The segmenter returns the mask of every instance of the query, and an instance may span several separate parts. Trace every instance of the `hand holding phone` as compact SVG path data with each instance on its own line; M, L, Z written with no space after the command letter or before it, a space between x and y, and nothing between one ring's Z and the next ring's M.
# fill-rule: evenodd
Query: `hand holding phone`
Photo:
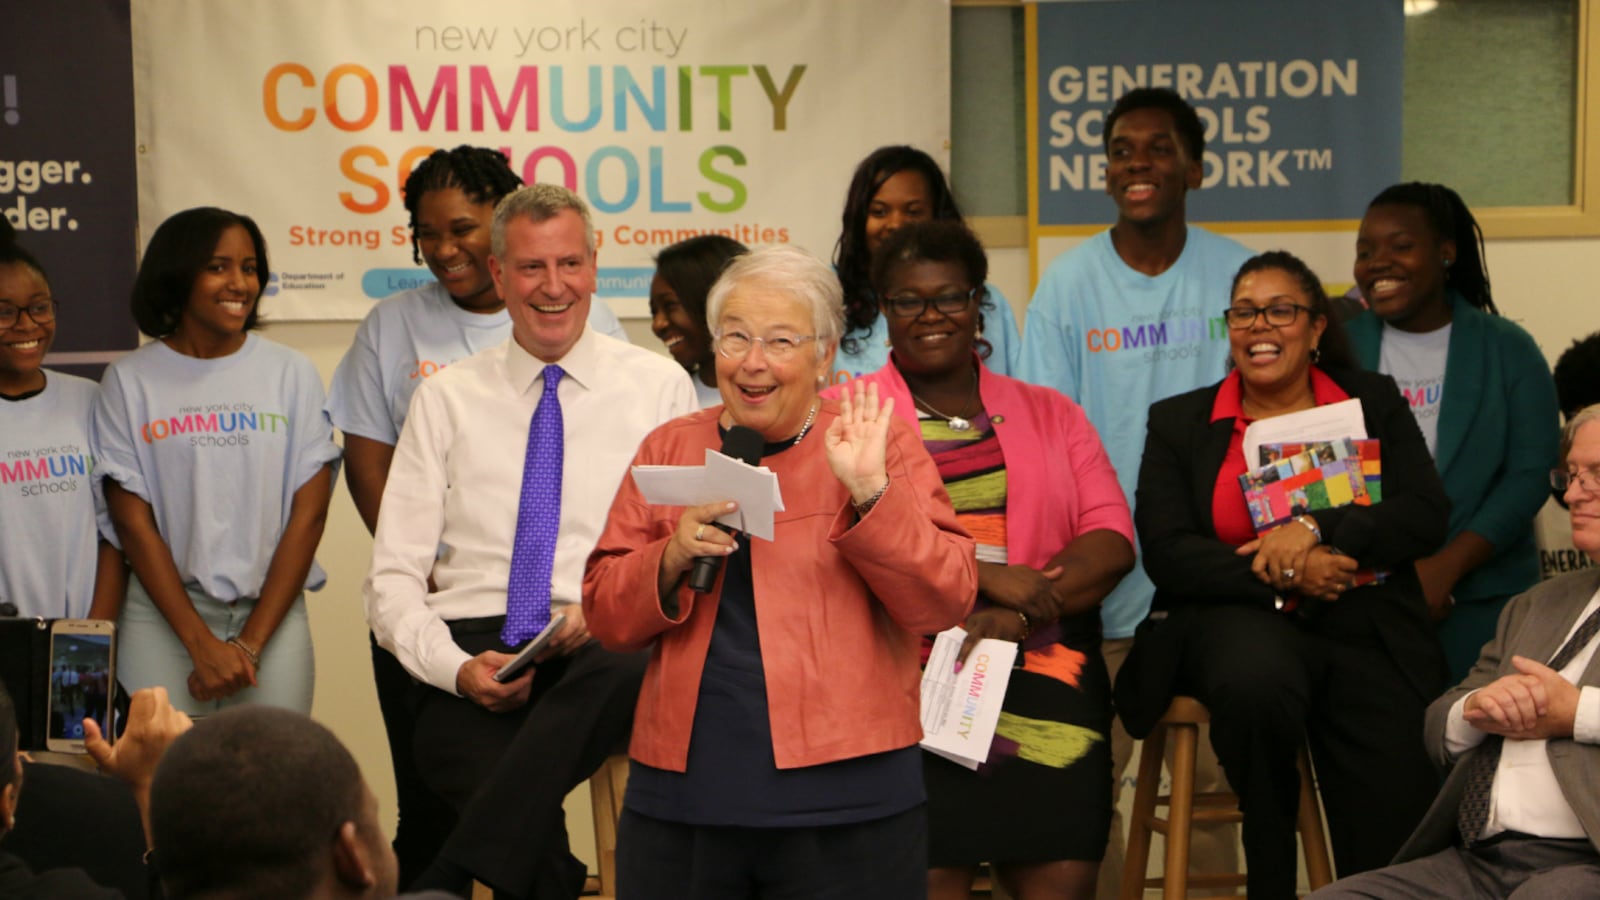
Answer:
M562 613L555 615L544 629L524 646L510 662L500 668L492 677L495 682L503 684L515 679L530 665L534 662L534 657L548 645L564 624L566 616Z
M60 619L52 622L49 653L50 677L46 747L53 752L84 753L86 732L83 723L86 718L105 723L111 720L115 684L114 649L115 623L106 620Z

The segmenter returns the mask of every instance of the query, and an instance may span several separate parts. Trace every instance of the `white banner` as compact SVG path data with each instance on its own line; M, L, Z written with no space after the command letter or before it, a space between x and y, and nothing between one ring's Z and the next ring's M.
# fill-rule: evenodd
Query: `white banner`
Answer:
M273 279L263 311L273 319L356 319L377 299L432 277L413 262L400 187L413 165L433 149L466 143L501 148L524 180L564 183L592 205L599 235L600 291L624 315L640 313L657 251L700 233L719 232L751 245L792 242L827 258L832 252L849 177L860 158L884 143L911 143L946 161L949 126L949 7L941 0L794 2L790 0L675 0L646 4L613 0L429 3L412 0L213 0L204 4L135 0L133 14L140 218L146 235L169 214L197 205L221 206L254 217L267 235Z

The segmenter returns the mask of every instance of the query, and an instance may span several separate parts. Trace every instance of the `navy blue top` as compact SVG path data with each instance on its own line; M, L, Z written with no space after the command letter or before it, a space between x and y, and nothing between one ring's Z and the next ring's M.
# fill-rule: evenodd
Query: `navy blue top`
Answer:
M714 627L700 684L686 769L682 774L632 762L624 802L627 809L658 819L694 825L761 827L807 827L861 823L901 813L925 801L921 754L917 746L810 767L780 770L776 767L754 599L749 537L741 538L738 550L727 558ZM795 602L805 602L804 585L796 585ZM788 443L766 446L767 456L786 448ZM842 677L849 671L840 660Z

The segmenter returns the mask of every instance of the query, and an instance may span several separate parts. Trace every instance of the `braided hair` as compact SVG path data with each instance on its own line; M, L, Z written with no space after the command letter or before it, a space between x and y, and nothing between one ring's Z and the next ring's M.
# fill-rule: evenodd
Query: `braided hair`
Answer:
M418 212L422 196L430 191L451 188L458 188L474 203L496 204L505 196L523 185L523 180L510 168L508 158L501 150L461 145L449 150L436 150L415 167L404 183L403 198L412 234L413 261L419 264L423 262L415 232L418 225Z
M1470 305L1492 315L1500 315L1493 301L1486 265L1482 228L1458 193L1445 185L1421 182L1409 182L1394 185L1384 190L1369 204L1368 209L1386 205L1409 205L1422 210L1437 239L1454 241L1458 252L1455 261L1446 271L1447 283L1460 293Z

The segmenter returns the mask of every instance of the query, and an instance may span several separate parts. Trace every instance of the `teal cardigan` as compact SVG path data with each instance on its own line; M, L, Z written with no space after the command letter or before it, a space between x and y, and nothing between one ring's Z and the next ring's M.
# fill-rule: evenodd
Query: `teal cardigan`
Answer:
M1531 522L1549 496L1548 473L1557 463L1559 444L1559 411L1548 363L1532 337L1513 321L1480 311L1451 290L1452 324L1439 419L1435 461L1452 505L1448 536L1471 530L1493 544L1495 555L1457 584L1453 594L1459 602L1513 595L1533 586L1541 576ZM1362 366L1375 371L1379 362L1384 323L1369 310L1345 325Z

